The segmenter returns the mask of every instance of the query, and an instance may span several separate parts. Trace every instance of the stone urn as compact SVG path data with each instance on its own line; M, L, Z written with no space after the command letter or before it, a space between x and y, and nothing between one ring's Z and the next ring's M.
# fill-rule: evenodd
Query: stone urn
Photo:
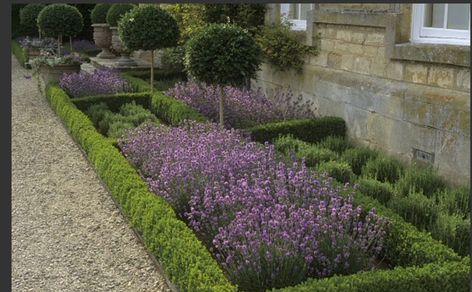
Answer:
M96 24L92 24L93 29L94 27L93 38L94 40L96 45L102 50L97 56L98 58L107 59L112 59L116 57L109 49L111 46L112 42L112 38L110 29L108 24L103 23L100 23Z
M68 74L75 73L79 73L81 69L81 64L61 64L59 65L50 66L48 65L43 65L39 68L39 72L42 79L45 85L46 85L50 82L59 82L64 73Z
M132 59L130 57L131 52L127 49L124 46L119 35L117 27L110 27L110 29L112 33L112 47L116 52L120 54L121 57L117 60L117 63L116 63L118 67L130 67L137 66L137 63Z

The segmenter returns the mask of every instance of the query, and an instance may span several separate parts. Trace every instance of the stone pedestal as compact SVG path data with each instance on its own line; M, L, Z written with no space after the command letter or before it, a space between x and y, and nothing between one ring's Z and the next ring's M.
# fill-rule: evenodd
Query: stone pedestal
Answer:
M93 29L94 28L93 36L96 46L103 50L97 55L98 58L105 59L112 59L116 57L113 53L110 52L109 48L111 47L112 41L112 36L111 31L108 24L92 24Z

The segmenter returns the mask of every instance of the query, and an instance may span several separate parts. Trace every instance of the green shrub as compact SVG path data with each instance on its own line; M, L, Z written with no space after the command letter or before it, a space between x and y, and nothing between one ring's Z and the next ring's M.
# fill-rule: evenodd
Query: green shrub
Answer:
M22 47L21 46L17 41L13 40L12 39L11 46L12 52L22 67L23 67L27 68L28 66L29 57L26 49Z
M20 10L20 23L23 28L25 33L32 35L38 35L38 29L37 20L38 16L41 11L46 5L39 3L32 3L28 4Z
M330 150L325 148L321 148L316 145L308 145L310 146L300 148L296 155L297 158L305 160L305 164L309 167L314 167L323 162L327 162L336 159L337 157L336 153Z
M451 260L460 260L460 257L450 248L433 239L429 233L421 232L414 226L410 223L407 223L400 215L390 208L388 208L376 200L357 191L354 197L354 206L362 206L364 210L375 209L379 215L387 218L389 222L387 226L385 242L384 243L384 255L386 260L395 266L421 266L428 263L437 262L441 262Z
M254 78L261 62L260 55L260 49L251 36L241 28L237 26L228 24L211 24L197 33L187 42L185 60L185 67L189 74L198 80L208 84L240 86L244 85L249 78Z
M276 150L286 155L290 153L296 153L302 148L310 146L311 145L301 140L294 138L292 134L291 136L290 134L288 135L282 136L274 140L274 145Z
M439 291L450 292L465 292L470 290L470 284L469 277L470 269L469 265L470 259L467 257L461 261L457 261L444 263L433 263L420 267L397 267L391 270L376 270L364 272L346 276L336 276L320 279L311 279L294 287L290 287L273 291L286 292L362 292L396 292L400 291L405 292L435 292Z
M403 217L406 221L411 223L417 227L422 230L428 230L435 222L440 212L438 205L431 199L422 194L417 192L412 191L406 196L394 196L389 202L388 206L394 210Z
M457 214L465 217L470 215L470 188L466 186L463 186L458 188L448 188L439 191L434 194L434 199L441 207L444 212L450 215Z
M297 72L301 72L304 64L305 57L311 55L316 55L318 52L316 48L303 44L304 35L293 31L288 24L281 24L279 25L265 27L257 39L258 44L261 46L264 56L270 64L280 71L284 71L292 69L296 70Z
M91 106L102 102L106 104L111 111L116 112L120 109L122 105L129 103L136 103L137 105L141 105L145 108L149 108L151 101L151 94L144 92L137 93L120 93L109 95L102 95L83 97L79 98L75 98L71 100L75 105L78 108L83 111L87 110Z
M277 137L291 134L293 137L309 143L316 143L329 136L345 136L346 128L344 120L342 118L334 117L323 117L314 119L294 120L263 124L247 129L246 131L250 132L253 140L261 143L274 141Z
M151 111L162 121L170 125L179 125L182 121L187 120L193 120L202 122L207 121L207 118L186 104L172 97L168 97L160 92L155 92L152 97L151 106Z
M135 126L133 123L121 120L113 120L109 125L107 135L110 138L114 138L116 139L121 137L124 133L127 130L135 128Z
M319 146L325 148L329 149L341 155L344 151L352 147L346 140L344 137L334 136L329 136L324 139L318 143Z
M120 110L120 114L125 117L127 121L135 126L138 126L144 122L151 122L156 123L157 119L155 115L150 111L144 108L140 105L138 105L134 103L129 103L123 105Z
M82 146L99 176L107 186L113 196L120 205L132 225L143 236L143 240L147 249L161 264L173 283L182 291L236 291L236 287L231 284L224 275L221 269L203 244L185 224L177 218L171 206L161 197L150 192L146 184L122 154L114 147L110 141L98 133L87 116L75 107L65 92L56 85L50 85L47 89L47 97L53 109L62 120L74 139Z
M352 182L354 180L355 176L350 168L350 167L346 162L332 161L324 161L326 162L321 162L317 165L316 170L321 173L327 173L328 175L329 176L342 183Z
M381 182L371 178L362 178L358 181L359 187L359 191L364 194L377 200L383 204L386 205L394 195L394 189L389 183L385 182Z
M107 23L106 19L108 11L112 5L113 4L107 3L97 3L91 12L91 20L93 24L98 24L98 23L102 24Z
M403 165L397 160L393 158L380 156L375 159L368 161L364 167L363 166L362 174L369 177L374 178L378 180L383 182L387 181L391 183L395 183L399 179L403 172Z
M434 173L432 167L425 168L421 168L415 165L410 166L412 167L407 168L404 174L398 181L396 185L398 193L401 195L407 195L410 190L421 192L428 197L432 197L435 192L443 190L446 188L446 182L440 177Z
M454 249L459 255L464 256L469 255L470 239L470 219L468 218L464 219L461 215L457 215L439 214L436 224L430 228L430 230L432 237L440 241Z
M118 23L118 22L125 13L133 9L133 8L137 6L131 3L116 3L111 5L111 6L108 10L106 16L106 21L110 26L111 27L116 27Z
M264 25L264 17L267 9L265 4L239 4L204 4L204 20L209 23L227 23L229 21L245 29L254 34Z
M378 157L378 152L374 150L370 149L366 147L356 147L345 150L343 153L341 159L346 162L350 165L353 172L357 175L361 175L362 169L367 162L374 159Z
M206 23L204 19L204 12L205 8L203 4L179 4L162 4L161 7L172 15L176 19L181 35L179 42L180 45L184 45L193 35L196 32L204 27Z
M83 19L82 15L76 7L66 4L52 4L45 7L39 14L37 20L38 25L43 35L53 37L64 36L75 36L80 33L83 27Z
M86 112L88 116L95 126L98 126L99 122L103 119L106 113L111 113L111 112L106 103L102 102L99 103L91 106L90 106Z
M131 50L153 50L176 46L179 38L179 30L175 19L168 13L159 7L153 6L144 6L142 7L136 7L123 15L121 20L118 24L118 29L121 39L127 48Z

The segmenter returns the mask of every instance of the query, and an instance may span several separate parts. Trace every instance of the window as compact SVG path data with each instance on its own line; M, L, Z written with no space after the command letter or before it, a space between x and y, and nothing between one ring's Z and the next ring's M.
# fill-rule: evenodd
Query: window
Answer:
M306 30L307 26L307 11L314 9L314 4L301 4L292 3L288 4L281 4L281 13L282 19L287 21L292 24L292 30Z
M470 45L470 4L443 4L413 4L412 18L412 37L410 41L420 43L436 43L449 44Z

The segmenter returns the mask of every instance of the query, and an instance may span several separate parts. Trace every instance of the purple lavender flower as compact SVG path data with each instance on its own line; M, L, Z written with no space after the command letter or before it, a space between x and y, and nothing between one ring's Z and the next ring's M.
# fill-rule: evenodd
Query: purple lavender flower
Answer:
M239 88L229 86L224 87L225 99L225 124L227 128L245 128L263 123L292 119L312 118L314 114L311 109L313 103L302 101L301 97L295 99L291 91L276 91L270 97L266 96L260 88L256 90L239 89ZM219 109L219 99L220 89L216 86L206 86L191 81L178 83L171 89L165 93L183 101L214 121L218 121Z
M88 73L83 71L79 73L64 74L60 81L60 86L72 97L79 97L92 95L107 94L122 92L131 92L132 88L127 81L121 78L118 71L111 69L96 69L93 74Z
M352 203L353 189L348 185L334 188L331 178L311 171L301 162L289 166L276 160L273 145L262 145L248 141L236 130L221 130L217 124L189 122L175 129L162 126L145 125L132 130L119 141L120 148L129 161L139 169L153 191L167 200L177 212L209 247L234 283L244 290L261 290L297 284L308 277L324 277L336 274L346 274L370 268L372 260L382 251L386 220L376 215L375 210L365 211L360 207L355 208Z

